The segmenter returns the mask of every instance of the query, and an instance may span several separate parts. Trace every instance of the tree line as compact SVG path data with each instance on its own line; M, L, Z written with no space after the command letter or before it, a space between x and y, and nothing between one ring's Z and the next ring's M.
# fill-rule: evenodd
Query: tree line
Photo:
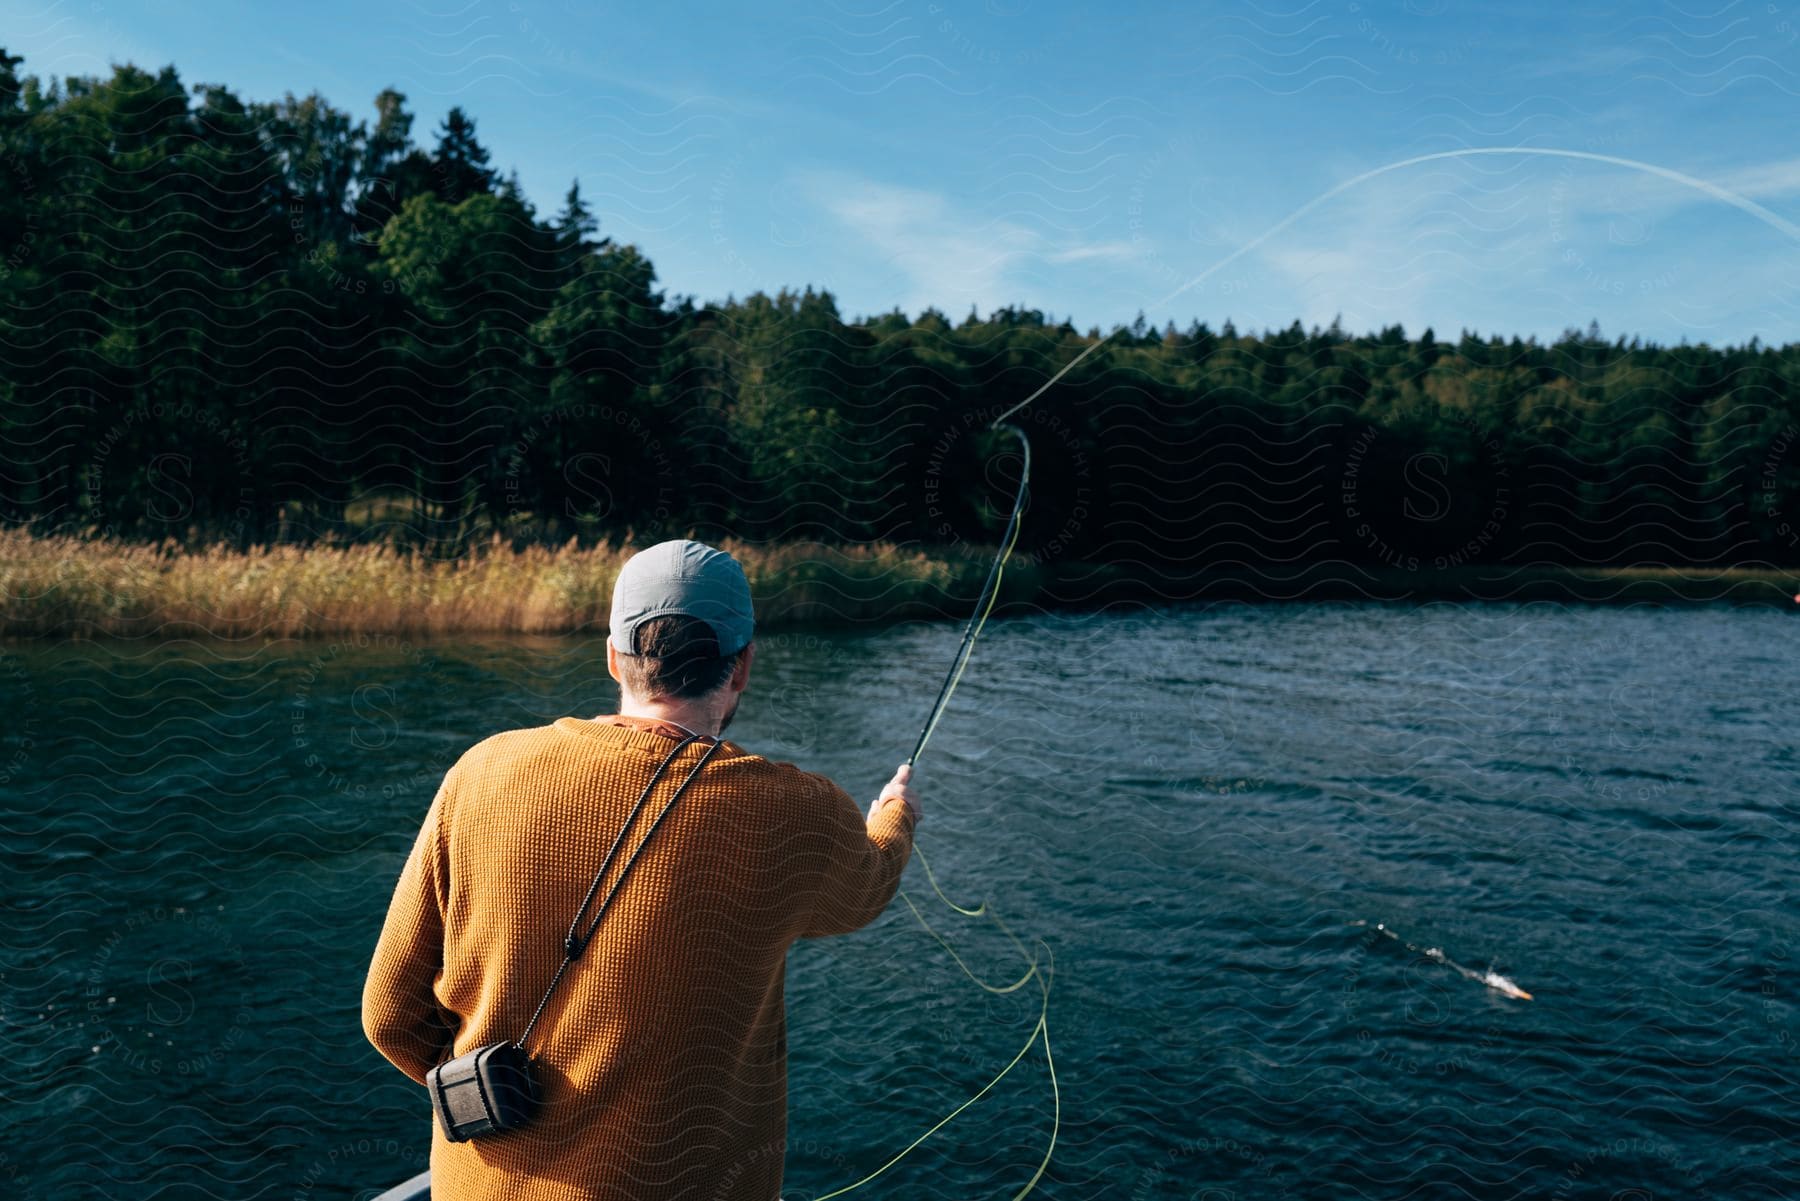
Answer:
M417 142L404 95L384 90L365 122L314 96L247 103L222 86L184 87L175 70L117 66L110 78L36 79L0 50L0 521L37 530L246 544L387 537L450 556L485 538L591 542L692 533L760 540L993 543L1019 470L1011 439L984 427L1083 352L1102 344L1016 419L1030 437L1035 469L1020 550L1040 557L1191 565L1339 560L1423 567L1472 562L1800 564L1800 346L1658 346L1572 329L1556 340L1290 328L1257 333L1201 323L1086 330L1018 306L955 320L936 310L845 319L830 294L810 287L708 303L663 292L643 253L607 238L575 185L556 214L540 215L453 108L428 147Z

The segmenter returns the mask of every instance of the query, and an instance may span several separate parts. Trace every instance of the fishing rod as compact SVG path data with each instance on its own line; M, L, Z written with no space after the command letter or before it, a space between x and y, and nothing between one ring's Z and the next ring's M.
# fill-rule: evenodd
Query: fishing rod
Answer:
M959 646L907 762L908 767L916 763L960 680L978 638L998 598L1004 568L1016 545L1029 488L1031 456L1029 439L1020 427L1007 420L1028 406L1114 335L1110 333L1089 346L1035 391L997 416L987 427L989 431L1006 430L1018 437L1022 456L1021 473L1010 516L997 553L981 590Z
M1048 972L1000 919L989 911L986 899L978 907L959 906L943 893L921 848L915 845L912 852L920 858L933 891L947 908L965 917L989 916L1018 950L1028 969L1016 982L1002 986L991 985L975 974L940 932L933 928L903 888L898 893L925 932L942 946L964 975L989 994L1008 994L1036 979L1041 993L1040 1013L1029 1037L1003 1069L979 1090L869 1174L848 1185L821 1195L813 1201L831 1201L868 1185L906 1157L995 1088L1024 1057L1031 1046L1042 1040L1055 1104L1051 1142L1032 1177L1010 1200L1021 1201L1036 1187L1050 1163L1060 1125L1061 1101L1049 1045L1048 1012L1050 986ZM975 642L998 596L1000 579L1017 540L1030 478L1030 443L1022 429L1003 420L1022 408L1067 371L1067 367L1037 392L1001 415L988 428L1010 430L1019 440L1022 455L1021 476L1005 532L955 656L906 765L912 766L921 754L965 668Z
M1004 568L1016 543L1029 485L1031 458L1029 439L1017 425L995 423L989 429L1000 428L1018 437L1022 455L1021 475L1009 519L1001 540L1001 548L994 559L978 597L961 642L911 754L906 761L909 767L916 762L940 719L950 696L959 682L973 649L974 644L997 600Z
M985 899L978 907L965 907L950 900L939 885L921 847L914 846L934 893L947 908L964 917L989 917L1005 933L1027 965L1027 971L1014 983L996 987L977 976L938 931L934 930L903 888L899 893L922 928L940 944L967 977L989 994L1007 994L1036 979L1041 992L1040 1014L1030 1036L1006 1066L982 1088L871 1173L850 1184L820 1196L814 1201L830 1201L866 1186L901 1161L993 1089L1016 1067L1033 1044L1042 1041L1055 1107L1050 1143L1034 1174L1010 1201L1020 1201L1034 1189L1048 1168L1060 1128L1061 1102L1050 1045L1048 1021L1050 978L1049 967L1027 951L1016 935L989 909ZM1029 396L1004 411L989 424L988 431L1005 430L1018 437L1022 459L1020 478L1002 540L954 657L906 764L910 767L917 761L964 672L975 643L996 602L1004 569L1016 545L1029 489L1031 458L1029 439L1021 428L1007 420L1035 400L1109 339L1111 334L1093 343Z

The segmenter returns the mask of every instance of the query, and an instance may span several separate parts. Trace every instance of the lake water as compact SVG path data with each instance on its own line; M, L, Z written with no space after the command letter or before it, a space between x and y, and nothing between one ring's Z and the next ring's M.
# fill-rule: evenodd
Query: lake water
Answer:
M946 896L1004 922L950 911L914 861L896 904L864 933L797 946L790 960L790 1197L815 1197L862 1178L1024 1056L981 1100L855 1197L1008 1198L1031 1179L1061 1116L1042 1198L1785 1197L1800 1191L1795 865L1800 794L1800 623L1772 609L1282 604L993 621L921 767L923 849ZM370 1192L424 1167L430 1118L424 1095L367 1047L358 1025L362 977L401 861L441 774L464 748L494 731L613 709L602 640L511 638L432 644L387 637L339 642L14 645L0 650L0 775L6 858L0 974L9 1137L0 1147L0 1190L6 1197L327 1198ZM732 736L753 750L824 772L869 798L909 749L961 629L920 624L846 632L769 632ZM1536 997L1512 1000L1422 953L1430 947L1478 973L1495 967ZM1039 986L1001 989L1027 973L1018 946L1036 953L1049 983L1045 1063Z

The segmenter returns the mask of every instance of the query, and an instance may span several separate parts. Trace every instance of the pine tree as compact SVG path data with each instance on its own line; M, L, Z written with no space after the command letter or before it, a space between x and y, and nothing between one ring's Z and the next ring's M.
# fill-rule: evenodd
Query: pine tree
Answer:
M431 159L411 144L410 138L413 116L405 109L406 96L392 88L383 90L376 99L377 122L367 135L358 167L354 207L358 239L369 245L379 242L382 229L411 197L433 190L436 173Z
M458 105L450 110L440 131L440 139L432 162L438 177L439 194L448 204L456 204L472 195L492 193L496 174L488 167L489 153L477 140L474 121Z
M564 207L555 224L555 240L559 268L567 277L577 273L582 262L588 255L611 245L611 238L594 239L600 224L581 197L578 178L572 182L565 198Z
M16 70L24 61L22 57L8 54L4 48L0 48L0 113L9 112L19 107L21 83Z

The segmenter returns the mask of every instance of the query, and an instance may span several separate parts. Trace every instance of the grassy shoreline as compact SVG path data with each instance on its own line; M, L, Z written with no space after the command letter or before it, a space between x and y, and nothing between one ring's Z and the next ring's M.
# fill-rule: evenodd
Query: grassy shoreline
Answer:
M488 546L458 561L436 561L377 545L193 550L0 530L0 637L303 637L355 633L599 633L605 631L611 585L631 548ZM1421 572L1335 562L1205 568L1015 560L1004 577L1000 610L1081 609L1212 600L1542 601L1605 604L1731 603L1799 608L1800 569L1639 568L1482 565ZM721 542L746 566L762 626L876 622L966 615L986 576L992 551L981 547L910 549L892 545L748 544Z

